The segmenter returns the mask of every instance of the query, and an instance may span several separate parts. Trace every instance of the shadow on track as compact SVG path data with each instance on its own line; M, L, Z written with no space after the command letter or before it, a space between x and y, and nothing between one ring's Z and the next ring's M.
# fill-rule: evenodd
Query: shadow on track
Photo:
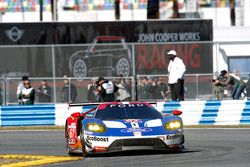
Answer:
M140 150L122 151L118 152L102 153L89 154L86 158L94 157L94 158L111 157L118 157L135 156L148 155L152 155L169 154L183 154L192 153L201 152L201 150L189 150L185 149L181 151L168 151L150 150ZM82 154L78 153L79 154L75 154L72 156L82 156Z

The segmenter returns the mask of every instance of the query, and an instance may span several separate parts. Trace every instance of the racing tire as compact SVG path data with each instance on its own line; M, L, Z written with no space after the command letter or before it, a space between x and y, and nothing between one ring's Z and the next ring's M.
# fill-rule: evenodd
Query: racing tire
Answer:
M130 65L128 59L124 58L121 58L117 63L115 68L116 72L117 76L118 75L122 74L124 77L128 77L130 73Z
M81 136L82 152L82 156L84 157L88 157L89 155L89 154L86 150L86 146L85 145L83 135L81 130L80 136Z
M87 66L84 60L82 59L77 59L73 64L73 68L72 70L73 76L79 79L81 79L87 76Z

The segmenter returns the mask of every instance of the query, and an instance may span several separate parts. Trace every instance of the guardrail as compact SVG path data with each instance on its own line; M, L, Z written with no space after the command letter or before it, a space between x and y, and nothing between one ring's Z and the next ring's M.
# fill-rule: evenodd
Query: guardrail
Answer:
M183 119L184 125L250 125L250 101L240 100L225 100L223 101L192 101L172 102L174 101L166 102L158 102L156 106L157 110L164 113L171 113L175 108L184 112L181 116ZM53 126L64 125L66 119L71 113L76 112L80 112L88 110L90 108L77 107L73 107L69 109L67 104L58 104L54 105L44 105L22 106L2 106L0 109L0 126L49 126L47 125Z

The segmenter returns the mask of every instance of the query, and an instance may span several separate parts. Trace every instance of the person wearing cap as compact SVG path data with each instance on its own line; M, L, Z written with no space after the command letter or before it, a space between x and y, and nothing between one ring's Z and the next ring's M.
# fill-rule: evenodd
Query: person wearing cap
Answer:
M168 55L170 62L169 60L168 71L168 81L170 89L171 97L173 101L183 101L184 99L184 74L186 70L186 67L181 58L177 57L177 53L175 50L171 50L166 53Z
M100 78L96 81L97 89L99 93L99 98L100 96L99 101L102 102L112 102L116 101L115 93L117 92L119 88L115 85L112 81L106 80L102 77L98 77Z

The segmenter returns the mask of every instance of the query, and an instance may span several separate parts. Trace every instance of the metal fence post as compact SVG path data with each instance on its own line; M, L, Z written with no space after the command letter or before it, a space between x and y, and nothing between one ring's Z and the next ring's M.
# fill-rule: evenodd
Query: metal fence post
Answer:
M199 74L196 74L196 100L199 96Z
M132 99L133 101L137 101L137 81L136 72L135 67L136 69L135 53L135 45L133 42L132 47L132 58L133 70L132 85Z
M72 102L71 99L72 101L71 96L71 78L67 79L69 80L69 91L68 89L69 93L68 91L69 95L68 98L68 102L71 103Z
M52 59L52 65L53 79L53 88L54 86L53 92L54 102L56 105L57 101L56 94L57 96L56 91L56 73L55 69L56 71L55 65L56 61L55 63L55 52L54 45L51 45Z

